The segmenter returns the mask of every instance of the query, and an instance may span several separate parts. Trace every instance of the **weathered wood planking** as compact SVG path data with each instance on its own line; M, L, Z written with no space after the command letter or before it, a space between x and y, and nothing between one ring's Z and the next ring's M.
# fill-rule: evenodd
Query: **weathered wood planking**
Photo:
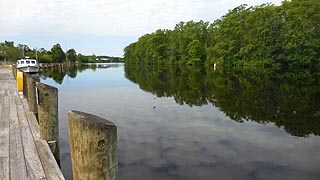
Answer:
M3 95L9 96L13 95L17 95L17 90L15 88L15 81L13 77L8 69L0 69L0 85L1 83L0 90L0 94Z
M49 146L45 140L40 140L39 138L39 140L35 142L38 150L39 155L45 171L47 179L50 180L64 180L63 174L62 173L58 167L58 165L49 147Z
M0 180L16 180L14 179L22 180L26 179L31 180L35 179L38 180L64 180L63 174L54 158L46 141L40 139L40 128L34 113L30 112L28 101L25 99L21 99L16 88L16 83L12 75L8 69L0 69Z
M9 120L8 122L9 116L9 101L7 96L4 96L0 95L0 128L1 126L0 133L0 179L7 180L5 179L9 179L9 135Z
M31 180L35 179L38 180L64 180L62 173L54 158L46 141L40 139L40 132L39 125L33 112L29 112L28 102L24 99L19 98L16 88L16 83L12 75L8 69L0 69L0 180L16 180L14 179L22 180L26 179Z
M23 107L26 113L28 113L30 111L29 108L27 99L23 98L24 99L21 99Z
M27 169L29 178L34 179L45 179L45 175L44 170L41 163L36 147L26 116L21 100L18 96L14 96L16 97L16 101L18 117L20 124L20 128L23 145L24 152Z
M41 139L40 138L40 128L34 115L31 111L26 114L27 115L27 119L29 123L31 131L32 132L35 143L36 144L40 159L44 168L45 173L48 180L63 180L64 178L62 173L58 167L58 165L54 158L54 157L46 141Z
M35 113L29 112L26 113L27 117L27 121L28 119L29 124L33 137L35 141L39 139L40 139L40 127L34 114Z
M40 136L40 127L36 118L33 112L26 112L27 121L28 121L33 137L39 156L45 172L46 178L49 180L65 180L61 171L58 167L59 167L46 141L41 139ZM25 109L25 111L29 111L28 101L26 99L22 99L22 102Z
M17 115L17 110L15 102L15 97L9 95L10 99L10 129L10 134L9 132L10 140L10 169L10 179L13 180L21 180L28 179L25 160L24 157L21 135L20 131L19 122Z

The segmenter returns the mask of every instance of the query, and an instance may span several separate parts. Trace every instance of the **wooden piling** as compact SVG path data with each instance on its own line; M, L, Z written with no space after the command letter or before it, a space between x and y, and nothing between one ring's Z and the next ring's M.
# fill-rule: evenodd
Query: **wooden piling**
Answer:
M117 146L117 129L115 125L111 122L107 120L97 116L82 112L76 111L70 111L68 114L68 125L69 135L71 154L72 163L73 175L74 180L93 180L97 179L112 180L118 180L118 169Z
M12 71L14 78L15 79L16 79L17 69L15 65L12 66Z
M23 73L23 97L27 99L28 99L28 92L27 85L28 73Z
M38 104L37 109L38 107L38 119L40 127L40 138L46 140L58 164L60 164L59 145L59 136L58 113L58 89L54 87L38 82L36 82L37 94L38 98L37 100Z
M21 72L21 71L17 69L16 76L17 90L19 91L23 91L23 72Z
M28 74L24 77L26 77L26 84L27 98L29 106L29 110L35 114L36 116L38 112L37 107L36 90L36 82L40 82L40 79L36 78L34 78L29 74Z

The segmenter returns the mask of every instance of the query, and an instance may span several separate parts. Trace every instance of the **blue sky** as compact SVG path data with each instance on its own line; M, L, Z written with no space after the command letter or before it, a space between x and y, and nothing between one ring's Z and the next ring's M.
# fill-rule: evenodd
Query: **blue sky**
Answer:
M212 21L221 17L231 9L242 4L255 5L270 2L277 5L281 4L281 0L88 0L9 0L0 0L0 41L9 40L13 41L17 44L26 44L31 48L44 48L48 50L55 44L59 43L63 49L69 48L73 48L78 52L84 54L108 55L113 56L122 56L124 47L137 40L141 35L152 32L158 29L173 29L176 24L181 21L199 20Z

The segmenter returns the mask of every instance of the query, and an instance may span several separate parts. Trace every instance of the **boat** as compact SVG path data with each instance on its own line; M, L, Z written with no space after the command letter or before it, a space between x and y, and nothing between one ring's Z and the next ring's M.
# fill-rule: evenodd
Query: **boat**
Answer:
M29 73L36 73L40 70L39 69L38 65L37 60L33 59L28 59L28 58L26 59L21 59L17 60L16 65L17 69L18 69L24 72Z

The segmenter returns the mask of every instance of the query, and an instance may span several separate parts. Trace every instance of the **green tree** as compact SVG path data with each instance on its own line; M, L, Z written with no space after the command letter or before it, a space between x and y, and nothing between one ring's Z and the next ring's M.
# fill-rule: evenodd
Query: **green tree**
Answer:
M61 44L57 44L55 45L51 48L52 58L53 62L57 63L61 63L65 60L66 56L60 45Z
M41 63L53 63L51 52L46 50L47 49L41 48L38 50L38 62Z
M184 64L193 58L199 58L206 61L206 65L216 63L226 65L259 65L288 68L299 67L311 67L320 66L320 0L284 0L280 6L276 6L268 3L253 7L249 7L246 5L241 5L231 10L221 18L216 20L212 23L200 21L196 22L192 21L178 23L173 30L157 30L156 32L144 35L135 42L125 48L124 58L126 62L145 64Z
M45 54L41 54L38 58L39 62L42 63L53 63L52 56L50 54L44 53Z
M4 46L11 48L14 48L14 42L12 41L5 41L4 44Z
M6 62L15 63L18 59L22 58L22 55L21 50L15 47L11 47L11 45L7 46L8 44L9 43L2 43L0 44L0 48L1 54L0 52L0 57L2 60L5 59L8 61ZM9 44L14 44L12 43L14 42L10 43Z
M66 54L67 54L67 59L68 61L73 63L76 62L77 58L77 55L75 50L73 49L69 49Z
M88 58L80 53L77 55L77 62L82 63L88 62Z
M188 55L191 60L194 59L205 60L205 56L206 54L204 46L201 44L199 40L193 40L193 41L189 43L187 47Z

